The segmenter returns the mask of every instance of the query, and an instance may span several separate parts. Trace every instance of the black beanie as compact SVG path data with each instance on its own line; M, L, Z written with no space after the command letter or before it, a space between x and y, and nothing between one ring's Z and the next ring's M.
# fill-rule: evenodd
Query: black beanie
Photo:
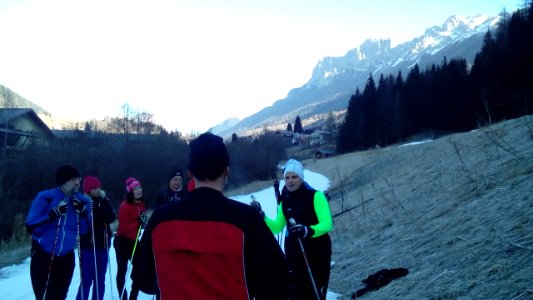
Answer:
M181 169L175 169L171 174L169 179L170 181L173 177L178 176L179 176L183 178L183 174Z
M63 185L65 183L70 180L74 178L80 178L80 174L78 170L72 166L70 165L63 165L56 170L56 181L59 186Z
M217 178L221 175L225 168L229 166L229 156L223 140L220 136L207 132L202 134L199 136L189 144L190 149L189 158L189 165L188 169L192 172L197 179L201 181L207 179L213 180Z

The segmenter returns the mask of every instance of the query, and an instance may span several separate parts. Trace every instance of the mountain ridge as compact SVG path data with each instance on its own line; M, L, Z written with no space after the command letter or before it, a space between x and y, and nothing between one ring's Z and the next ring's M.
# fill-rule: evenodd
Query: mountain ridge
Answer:
M318 115L325 115L330 111L341 111L346 109L350 96L355 93L356 88L362 89L370 73L374 76L381 74L396 76L400 71L405 75L417 63L422 70L433 64L440 63L444 58L449 59L463 57L470 65L481 48L484 36L489 28L495 28L501 16L486 16L478 15L467 17L452 15L444 21L441 26L434 26L426 29L423 35L416 37L409 41L392 47L390 39L367 39L358 48L350 49L344 56L336 57L325 57L319 61L313 70L309 81L300 87L290 90L285 98L277 100L271 105L243 119L232 127L214 133L218 134L227 138L234 133L244 135L260 132L265 126L272 130L286 129L287 123L293 123L296 116L300 116L305 127L313 124L311 118Z

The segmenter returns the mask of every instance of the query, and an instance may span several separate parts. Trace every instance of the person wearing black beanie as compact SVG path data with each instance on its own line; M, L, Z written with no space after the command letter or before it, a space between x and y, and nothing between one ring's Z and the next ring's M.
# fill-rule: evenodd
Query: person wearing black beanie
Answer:
M142 291L149 294L160 293L161 299L264 299L279 300L288 298L289 282L288 268L284 255L275 238L258 213L249 205L224 197L223 190L230 172L228 152L222 138L210 133L204 133L190 143L189 176L194 178L197 185L189 197L180 201L175 201L154 211L143 234L138 250L138 254L134 256L132 278Z
M89 226L89 215L92 205L92 199L78 191L80 187L80 173L76 168L70 165L63 165L56 169L55 176L58 186L38 193L31 205L26 221L26 229L32 236L30 275L33 289L36 299L65 299L71 282L75 264L74 248L77 244L77 235L88 232Z
M189 193L187 189L183 185L183 181L184 177L181 169L176 169L171 172L168 185L159 191L156 198L156 208L161 206L164 204L170 203L175 201L179 201L188 197Z
M79 171L74 167L70 165L63 165L56 170L55 175L58 186L61 186L68 181L75 178L81 178ZM78 188L79 190L79 185Z

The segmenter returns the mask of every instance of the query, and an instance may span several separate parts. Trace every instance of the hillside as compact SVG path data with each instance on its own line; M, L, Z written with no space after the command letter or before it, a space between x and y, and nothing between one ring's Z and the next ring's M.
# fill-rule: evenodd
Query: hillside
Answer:
M50 116L50 113L45 110L39 106L30 101L9 89L1 84L0 85L0 108L30 108L34 110L38 114L45 116Z
M306 168L325 175L333 181L329 191L332 198L330 203L336 227L332 233L334 266L331 274L330 289L343 295L341 299L349 299L356 290L365 287L361 280L384 268L407 268L411 272L406 276L392 281L389 285L363 295L363 299L533 299L533 123L533 116L526 116L470 132L450 135L430 142L386 148L348 154L327 159L305 161Z

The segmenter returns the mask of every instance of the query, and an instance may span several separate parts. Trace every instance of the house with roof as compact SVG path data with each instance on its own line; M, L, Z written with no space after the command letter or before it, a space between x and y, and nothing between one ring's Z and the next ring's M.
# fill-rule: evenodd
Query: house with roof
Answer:
M56 136L53 133L49 128L35 112L33 109L27 108L0 108L0 149L8 149L21 150L27 147L31 143L41 143L46 144Z
M324 146L322 147L321 147L315 151L315 158L318 159L331 157L336 155L336 150L334 146Z

